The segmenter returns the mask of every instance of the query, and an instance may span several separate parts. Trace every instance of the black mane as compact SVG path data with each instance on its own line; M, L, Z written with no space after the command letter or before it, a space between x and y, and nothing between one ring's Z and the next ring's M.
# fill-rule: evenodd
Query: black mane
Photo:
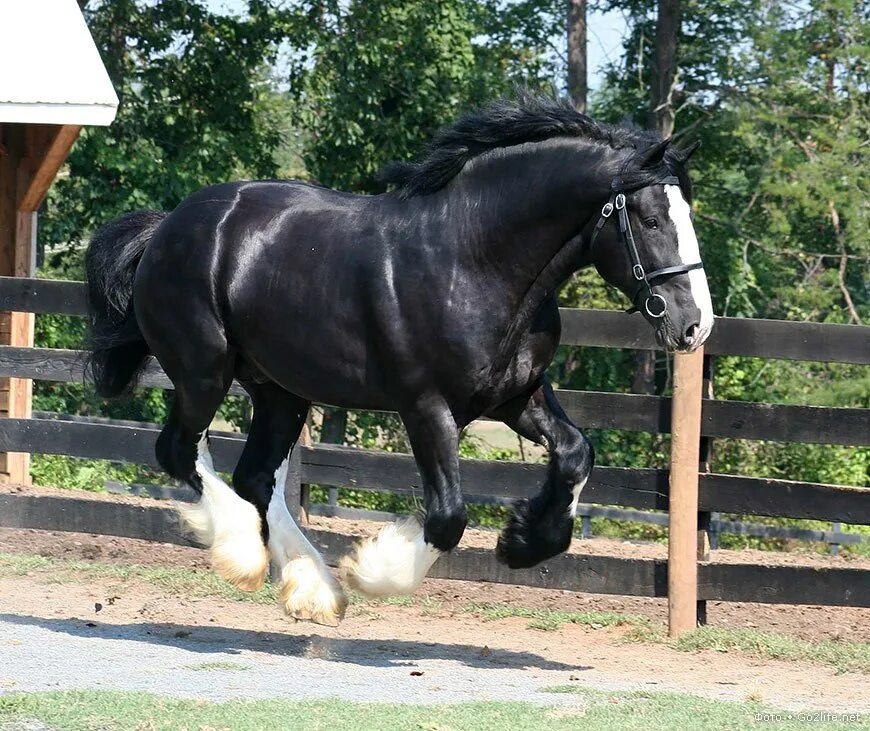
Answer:
M471 159L492 150L559 137L581 138L617 149L643 150L662 140L656 133L625 125L611 125L597 122L575 110L567 100L540 96L525 93L516 100L499 100L439 131L428 147L425 157L417 163L394 163L386 167L381 177L385 182L395 185L404 197L425 195L438 191L459 173ZM645 171L651 179L671 174L680 174L682 165L677 164L659 171ZM669 155L669 163L680 163L674 156Z

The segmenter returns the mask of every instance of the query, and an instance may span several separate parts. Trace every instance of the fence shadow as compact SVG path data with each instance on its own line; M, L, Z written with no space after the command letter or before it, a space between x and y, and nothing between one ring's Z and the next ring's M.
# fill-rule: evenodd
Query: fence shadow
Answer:
M531 652L488 648L482 643L478 645L431 641L418 641L387 639L355 639L312 634L298 635L240 629L211 625L206 626L169 623L137 623L117 624L98 622L91 620L50 618L0 613L0 623L38 627L61 634L107 641L122 641L168 646L198 653L241 654L244 650L284 657L294 657L352 664L367 667L414 667L418 660L451 660L477 669L516 668L574 671L588 669L581 666L553 661Z

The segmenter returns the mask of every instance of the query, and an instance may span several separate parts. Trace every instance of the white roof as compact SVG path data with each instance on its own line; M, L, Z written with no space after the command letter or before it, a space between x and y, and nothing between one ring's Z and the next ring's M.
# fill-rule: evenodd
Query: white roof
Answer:
M108 125L114 120L118 104L118 98L89 32L76 0L0 0L0 122L88 125Z

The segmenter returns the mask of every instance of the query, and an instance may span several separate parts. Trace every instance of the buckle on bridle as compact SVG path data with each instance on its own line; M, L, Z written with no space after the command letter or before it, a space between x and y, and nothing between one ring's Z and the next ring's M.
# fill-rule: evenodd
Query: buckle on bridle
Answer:
M667 312L667 301L660 295L652 292L645 302L645 310L650 317L658 319L664 317ZM653 311L650 306L650 302L660 301L660 305L661 311Z
M601 217L607 218L613 213L614 207L613 203L609 200L603 207L601 213Z
M644 280L645 276L645 272L641 264L635 264L632 269L635 279L639 281Z
M617 210L620 210L624 208L626 204L626 199L624 193L618 193L615 198L615 205Z

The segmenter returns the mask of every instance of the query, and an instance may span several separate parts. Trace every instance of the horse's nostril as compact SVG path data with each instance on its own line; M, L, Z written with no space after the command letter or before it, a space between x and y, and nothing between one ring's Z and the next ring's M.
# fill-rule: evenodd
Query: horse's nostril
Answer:
M696 336L698 332L699 328L699 323L694 323L687 328L685 333L685 337L687 341L692 341Z

